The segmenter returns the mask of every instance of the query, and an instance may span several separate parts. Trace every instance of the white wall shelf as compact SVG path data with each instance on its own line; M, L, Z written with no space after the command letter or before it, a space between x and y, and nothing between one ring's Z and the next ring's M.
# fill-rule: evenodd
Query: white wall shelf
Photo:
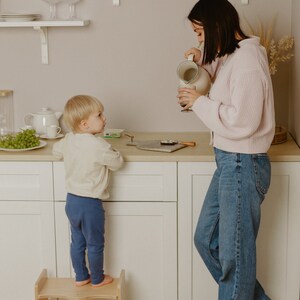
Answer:
M81 27L86 26L91 22L88 20L71 20L73 21L65 20L59 20L55 21L40 21L18 22L0 22L0 27L10 28L23 27L31 27L36 30L38 30L40 34L41 43L41 47L42 63L44 64L48 64L49 62L48 51L48 27Z

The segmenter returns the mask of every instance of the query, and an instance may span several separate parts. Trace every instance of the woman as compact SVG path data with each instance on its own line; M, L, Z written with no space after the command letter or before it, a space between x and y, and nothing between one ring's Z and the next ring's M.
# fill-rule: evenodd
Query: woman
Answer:
M203 66L210 73L212 84L209 95L200 95L196 90L185 88L178 89L179 103L186 109L192 108L194 112L211 131L211 141L214 147L217 167L206 195L194 236L195 245L212 276L219 285L219 299L260 300L270 299L256 279L256 241L260 220L260 206L270 185L270 163L267 153L273 138L275 129L273 95L267 56L257 37L247 37L240 28L238 12L227 0L199 0L192 9L188 17L200 43L204 44L203 52L196 48L189 49L184 56L194 54L194 61Z

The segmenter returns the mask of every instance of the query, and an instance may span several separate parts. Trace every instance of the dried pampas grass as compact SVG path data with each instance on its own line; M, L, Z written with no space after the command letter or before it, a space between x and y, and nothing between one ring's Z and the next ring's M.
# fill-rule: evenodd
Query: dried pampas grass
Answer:
M260 37L260 42L265 48L267 52L269 63L270 74L273 75L277 72L277 67L280 62L286 62L290 60L293 56L292 50L294 45L294 38L291 36L284 36L277 41L276 42L272 36L273 34L273 30L275 22L275 18L274 17L271 23L267 28L263 25L261 21L259 21L257 29L254 29L249 22L245 18L245 22L248 28L247 35L254 35Z

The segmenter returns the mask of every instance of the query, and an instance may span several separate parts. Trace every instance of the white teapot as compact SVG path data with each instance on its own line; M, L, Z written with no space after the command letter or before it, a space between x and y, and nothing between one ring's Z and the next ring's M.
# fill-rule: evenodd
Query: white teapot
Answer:
M36 130L37 134L45 134L46 132L46 127L50 125L54 125L59 126L59 121L58 121L62 114L62 112L54 112L48 108L41 108L41 111L35 113L31 113L26 115L25 114L24 121L26 125L31 125Z

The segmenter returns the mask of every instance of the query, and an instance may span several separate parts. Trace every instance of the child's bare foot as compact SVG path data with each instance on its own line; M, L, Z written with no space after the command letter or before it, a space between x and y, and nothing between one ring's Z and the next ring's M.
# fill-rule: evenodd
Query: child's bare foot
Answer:
M80 287L85 285L89 283L90 283L91 279L89 277L88 279L81 281L76 281L75 284L76 287Z
M104 277L103 281L98 284L92 284L93 287L101 287L108 284L112 283L113 279L112 277L108 275L104 275Z

